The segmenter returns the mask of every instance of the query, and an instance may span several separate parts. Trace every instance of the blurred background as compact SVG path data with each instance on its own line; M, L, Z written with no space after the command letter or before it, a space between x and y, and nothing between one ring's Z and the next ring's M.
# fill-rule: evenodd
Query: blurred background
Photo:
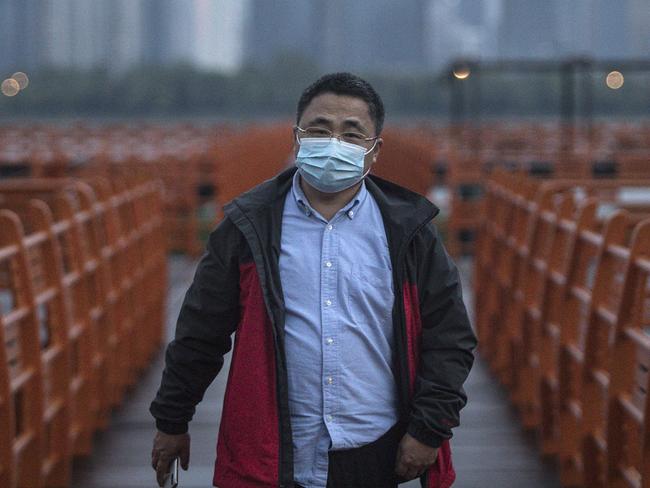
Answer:
M461 60L492 63L499 60L541 60L552 63L544 69L490 69L475 82L481 85L480 107L485 114L500 116L558 115L565 61L574 60L581 92L591 90L592 110L597 115L643 115L648 108L647 66L628 62L648 58L650 11L645 0L587 0L538 2L534 0L375 0L313 2L294 0L91 0L4 0L0 5L0 71L7 79L16 71L26 72L33 86L16 97L0 97L1 116L111 116L142 115L203 116L211 118L291 115L300 89L323 72L349 70L366 76L379 90L387 103L389 116L416 115L437 119L448 116L451 93L446 79L452 63ZM615 95L604 84L607 73L625 68L625 90Z
M164 347L173 335L176 318L209 233L222 218L222 205L293 163L291 129L300 92L324 73L349 70L371 82L385 102L387 114L382 152L373 172L426 196L442 209L435 222L461 271L467 305L480 341L476 362L466 385L469 401L452 441L458 488L647 486L650 454L647 392L650 388L650 121L650 2L635 0L0 0L0 346L0 480L0 487L154 487L149 457L155 427L147 410L160 382ZM181 487L210 486L229 357L190 424L193 438L191 470L181 474Z

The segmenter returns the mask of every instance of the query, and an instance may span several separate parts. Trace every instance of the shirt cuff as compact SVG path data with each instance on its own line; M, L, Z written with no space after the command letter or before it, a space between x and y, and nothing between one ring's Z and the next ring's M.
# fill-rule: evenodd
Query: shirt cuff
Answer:
M411 422L407 429L408 434L420 442L430 447L439 448L446 439L438 434L430 430L417 425Z
M162 420L156 419L156 428L160 431L166 434L171 435L177 435L184 434L188 432L188 423L175 423Z

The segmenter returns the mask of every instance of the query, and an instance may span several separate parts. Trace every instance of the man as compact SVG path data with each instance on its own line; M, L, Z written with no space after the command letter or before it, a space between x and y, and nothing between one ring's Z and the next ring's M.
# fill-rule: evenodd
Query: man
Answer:
M188 424L197 404L223 364L223 355L231 349L231 333L236 334L217 446L214 485L223 488L278 487L384 488L419 476L424 487L449 487L455 479L448 443L466 400L462 386L472 365L475 340L462 299L458 274L431 221L438 211L427 199L391 183L368 174L380 151L384 111L380 97L367 82L346 72L324 76L304 91L298 104L295 138L295 166L235 199L224 208L225 218L213 232L184 301L173 340L168 347L161 387L150 408L158 427L151 460L160 482L171 460L178 455L186 470L189 458Z

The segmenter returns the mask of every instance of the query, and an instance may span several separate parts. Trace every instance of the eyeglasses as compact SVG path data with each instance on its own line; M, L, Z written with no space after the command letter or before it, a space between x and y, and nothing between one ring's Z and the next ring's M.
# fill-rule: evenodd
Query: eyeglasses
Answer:
M344 132L337 135L329 129L321 127L312 127L302 128L298 126L294 126L297 144L300 144L302 138L319 138L326 139L335 138L341 141L361 146L365 148L368 154L374 147L379 136L369 137L362 133L351 131Z

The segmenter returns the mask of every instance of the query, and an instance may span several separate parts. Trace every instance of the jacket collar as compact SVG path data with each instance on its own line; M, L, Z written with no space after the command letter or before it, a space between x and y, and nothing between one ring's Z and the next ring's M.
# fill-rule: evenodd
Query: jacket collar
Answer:
M376 200L386 224L394 232L404 237L409 236L419 227L436 216L439 210L435 205L425 198L418 194L391 182L370 174L366 179L367 189ZM257 227L261 224L260 220L271 215L273 221L280 222L286 194L290 190L297 167L293 167L284 171L273 178L242 194L224 207L224 211L228 216L235 207L246 216L249 221Z
M282 172L275 177L242 194L224 207L224 212L243 232L249 242L256 240L259 246L258 251L270 258L272 268L279 259L280 251L282 217L285 198L291 188L296 168L292 167ZM391 182L370 174L366 179L367 190L376 200L384 221L391 258L394 264L399 264L401 255L414 233L437 215L439 209L427 199L416 193ZM262 250L266 245L270 255ZM272 277L275 270L269 269ZM270 262L265 260L268 267Z

